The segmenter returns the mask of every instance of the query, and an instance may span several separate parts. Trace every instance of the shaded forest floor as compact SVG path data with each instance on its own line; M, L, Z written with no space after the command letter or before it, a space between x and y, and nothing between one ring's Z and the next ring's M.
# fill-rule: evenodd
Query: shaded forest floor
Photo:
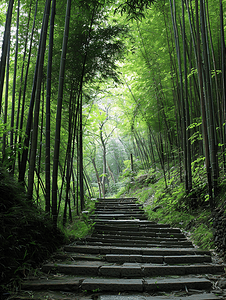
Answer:
M29 203L26 198L23 188L14 180L4 168L0 167L0 193L1 197L0 206L0 280L0 299L4 299L7 295L7 289L17 289L21 279L26 277L31 272L44 260L49 257L51 253L57 249L60 245L65 244L67 240L63 232L55 228L54 227L48 215L40 209L36 207L33 203Z

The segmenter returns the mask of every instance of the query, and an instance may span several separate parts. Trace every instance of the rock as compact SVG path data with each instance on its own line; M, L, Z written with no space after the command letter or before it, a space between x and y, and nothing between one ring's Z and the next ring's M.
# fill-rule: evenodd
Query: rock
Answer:
M222 289L225 289L226 287L226 279L220 279L218 282L217 286Z
M155 207L151 210L154 212L155 212L159 209L163 207L159 205Z

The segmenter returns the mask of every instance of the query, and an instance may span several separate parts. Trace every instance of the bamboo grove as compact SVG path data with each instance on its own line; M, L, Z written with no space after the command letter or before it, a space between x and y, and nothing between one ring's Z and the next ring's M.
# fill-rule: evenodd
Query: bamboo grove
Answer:
M45 196L45 211L51 214L56 225L62 197L64 191L64 223L69 209L69 215L71 219L71 203L68 198L73 199L74 205L77 209L77 213L83 210L85 202L84 190L91 196L89 177L83 168L83 106L89 102L92 88L87 85L97 85L106 78L117 80L115 61L122 56L124 45L122 38L126 31L126 26L108 23L106 15L109 9L97 2L82 3L69 0L65 1L12 1L1 5L7 10L3 36L1 58L0 92L1 100L1 136L2 148L1 159L3 164L12 175L18 176L18 180L23 184L27 192L28 201L38 201L40 192Z
M124 68L123 78L125 85L124 95L131 94L124 96L133 108L127 114L133 136L135 155L141 157L141 164L146 168L155 167L156 163L160 164L164 175L166 189L169 185L172 167L179 166L181 170L180 178L184 183L184 193L192 198L196 198L195 193L204 186L207 190L206 199L212 208L215 204L215 200L224 182L225 170L225 45L224 30L225 15L223 7L224 1L194 1L184 0L180 1L171 0L167 1L156 1L151 10L148 11L145 19L133 23L132 28L134 32L134 47L129 56L130 61ZM202 183L196 178L203 176L196 174L205 172L205 178Z
M185 194L192 194L201 184L195 177L200 170L205 173L204 185L208 188L207 200L212 208L224 179L226 166L225 155L225 82L225 63L224 10L225 0L166 0L146 1L141 0L114 2L63 0L58 1L54 0L8 0L1 3L1 24L2 44L0 68L0 96L1 118L0 132L2 164L23 184L29 201L41 201L40 194L45 198L45 211L52 215L55 225L61 208L63 209L64 221L71 216L72 204L76 209L78 214L84 209L86 197L94 197L93 182L98 186L99 194L104 193L108 175L114 183L123 169L123 164L133 153L136 167L146 169L161 167L167 188L169 184L172 166L179 166L181 179L184 183ZM117 108L118 115L114 121L121 136L110 141L114 128L105 134L104 127L111 118L109 106ZM110 105L98 112L98 90L103 95L109 82L114 82L110 97L108 91L104 97L109 98ZM103 152L103 173L95 163L97 130ZM114 162L110 165L110 154Z

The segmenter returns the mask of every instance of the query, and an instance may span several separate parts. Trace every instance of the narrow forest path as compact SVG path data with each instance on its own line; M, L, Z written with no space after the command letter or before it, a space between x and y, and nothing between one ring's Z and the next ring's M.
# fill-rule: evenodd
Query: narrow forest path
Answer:
M216 295L219 290L213 289L214 284L219 276L225 272L222 265L212 263L211 252L202 250L194 246L178 228L172 228L164 224L157 224L147 220L141 204L137 204L137 199L131 198L119 199L100 199L96 204L96 209L92 217L94 223L92 235L65 247L63 253L56 253L51 261L42 266L42 270L46 275L41 278L35 278L24 281L22 285L24 299L88 299L111 300L147 300L174 299L193 300L226 299L222 296Z

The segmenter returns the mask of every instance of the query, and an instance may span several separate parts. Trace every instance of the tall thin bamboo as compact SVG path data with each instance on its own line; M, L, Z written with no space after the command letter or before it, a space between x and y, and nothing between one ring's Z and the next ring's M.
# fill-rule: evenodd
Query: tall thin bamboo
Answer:
M186 55L187 51L186 42L185 25L184 4L184 0L182 0L182 29L183 49L184 69L184 96L185 108L184 106L185 112L185 139L186 143L185 146L187 150L186 153L187 157L186 161L187 165L187 190L188 194L191 191L192 187L192 182L191 161L191 149L190 134L190 130L189 132L188 127L190 124L190 111L188 99L188 90L187 69L187 57Z
M4 130L3 135L2 152L2 159L3 165L6 158L6 153L7 139L7 126L8 108L8 101L9 83L9 78L10 60L10 42L8 45L7 61L6 78L5 96L5 100L4 115Z
M45 180L46 190L45 207L45 211L50 214L51 191L50 166L50 122L51 112L50 107L51 107L50 103L51 97L51 92L52 70L52 65L53 47L54 27L54 23L56 11L56 0L52 0L51 18L50 20L49 41L48 63L47 72L47 76L46 97L46 127L45 148Z
M25 179L26 166L28 159L29 146L31 129L32 127L33 115L33 111L35 103L35 100L37 81L39 69L41 71L39 67L40 66L40 62L41 50L43 51L44 49L42 43L43 45L44 26L46 26L45 17L49 15L46 15L46 13L47 5L45 8L44 12L41 32L40 36L37 56L33 80L32 91L30 100L29 109L27 120L25 136L23 144L23 151L21 160L19 168L19 181L25 183L24 177ZM21 113L21 129L23 125L23 120L24 114L22 114L23 111L24 113L24 104L26 95L27 79L28 73L31 54L31 48L33 36L36 17L38 0L36 0L35 16L34 17L32 33L31 38L30 48L26 74L25 79L24 87L23 100L22 112Z
M10 42L10 32L12 15L14 0L9 0L7 13L6 17L5 28L4 32L2 48L0 66L0 115L2 110L1 108L2 106L2 100L4 83L5 73L6 62L8 49L8 46Z
M51 0L47 0L45 5L45 14L43 28L43 34L41 35L40 54L39 64L38 65L37 80L35 92L35 100L34 98L35 104L34 115L33 128L31 146L31 153L29 162L28 183L27 197L31 200L32 198L33 193L34 175L36 160L37 142L38 135L39 121L40 103L41 97L40 98L41 92L41 86L43 75L44 53L45 55L46 44L47 32L48 24L50 9Z
M182 134L182 146L184 154L184 176L185 188L186 192L189 192L188 175L188 168L187 170L188 164L187 150L186 135L186 118L185 111L184 94L183 79L182 75L181 56L180 49L178 32L176 18L176 7L175 0L173 0L173 4L171 0L170 0L171 15L174 34L177 59L179 72L180 86L180 92L179 99L181 106L181 114Z
M209 129L208 131L209 137L208 142L209 140L209 145L211 165L211 171L213 187L213 193L214 199L217 195L218 191L217 192L218 180L218 166L216 148L215 136L216 136L215 132L214 117L213 118L214 109L211 82L211 74L209 58L208 51L208 43L207 45L208 40L206 30L205 8L204 5L203 0L200 0L200 4L201 32L202 40L203 48L202 46L203 52L204 63L203 65L204 69L205 81L205 86L206 114L208 115L209 125L208 124ZM214 203L211 204L214 205Z
M11 122L10 141L10 145L12 153L13 161L12 165L10 167L12 175L13 174L14 174L15 161L16 155L15 157L14 144L14 135L15 131L14 127L15 119L15 107L16 97L17 71L18 67L17 63L18 59L18 42L19 30L19 26L20 6L20 0L18 0L17 14L16 33L16 40L15 51L14 64L13 83L12 97L11 106Z
M24 77L24 73L26 60L27 50L29 33L29 29L31 16L32 4L32 0L31 0L30 5L30 9L29 9L27 25L24 46L23 62L22 64L20 80L19 92L17 110L16 127L16 131L14 144L17 145L18 137L18 131L20 122L20 118L21 110L23 110L23 116L24 114L24 109L25 101L22 101L22 106L21 104L22 92L24 88L25 90L25 86L23 86ZM19 151L17 152L18 166L20 165L20 153ZM19 135L19 145L21 145L21 135ZM21 115L21 119L23 118Z
M220 0L220 19L221 39L221 66L222 90L222 98L223 110L222 123L219 125L222 127L223 133L223 155L224 159L223 162L224 174L226 171L226 163L224 149L225 151L226 139L226 121L225 123L226 117L226 50L225 43L224 24L223 9L223 5L222 0Z
M58 91L57 111L56 118L55 140L54 147L53 169L52 178L52 214L54 225L57 226L57 190L58 168L59 160L60 140L61 118L62 113L63 95L64 80L65 70L66 58L67 48L69 29L70 18L71 4L71 0L67 0L67 4L65 20L64 33L62 49L61 58L59 78Z
M201 60L200 37L199 28L199 17L198 0L195 0L196 12L196 27L197 37L196 35L197 41L197 63L199 80L200 94L201 105L202 117L202 122L203 136L205 152L205 159L207 174L208 185L209 191L209 201L211 208L213 205L212 185L211 170L210 158L209 147L208 132L207 128L206 111L204 96L203 75Z

